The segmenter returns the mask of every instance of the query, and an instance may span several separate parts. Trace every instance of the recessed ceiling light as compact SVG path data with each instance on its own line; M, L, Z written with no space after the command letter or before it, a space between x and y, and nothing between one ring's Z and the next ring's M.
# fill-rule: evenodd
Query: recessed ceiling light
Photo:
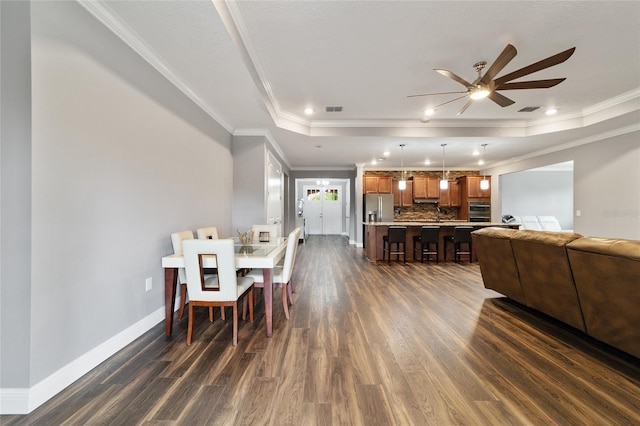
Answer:
M479 151L476 149L475 149L472 154L473 156L477 156L479 155Z
M306 109L305 107L304 113L307 115L312 115L314 112L313 108L309 107L307 107Z
M484 161L485 160L481 159L478 161L478 165L484 165Z
M426 116L430 116L434 114L434 109L430 108L426 108L428 109L425 109L424 114Z
M386 151L382 154L386 157L390 155L390 152L388 151Z
M373 165L376 165L377 163L377 162L375 159L371 161L372 166Z
M426 165L430 165L431 163L429 159L426 159L424 163Z
M548 108L545 112L546 115L553 115L557 113L557 109L553 108Z

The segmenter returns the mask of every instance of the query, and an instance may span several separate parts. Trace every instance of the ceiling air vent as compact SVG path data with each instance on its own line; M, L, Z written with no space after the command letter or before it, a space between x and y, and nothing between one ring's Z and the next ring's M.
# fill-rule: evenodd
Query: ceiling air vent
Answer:
M326 106L325 109L326 112L342 112L343 108L342 106Z
M540 106L531 106L529 107L525 107L517 111L520 112L532 112L540 108Z

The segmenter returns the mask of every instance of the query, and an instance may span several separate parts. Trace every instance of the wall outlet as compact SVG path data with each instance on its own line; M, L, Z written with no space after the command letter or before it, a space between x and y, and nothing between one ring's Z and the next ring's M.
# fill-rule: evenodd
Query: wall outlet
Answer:
M152 288L152 277L147 277L145 281L145 287L146 291L150 291Z

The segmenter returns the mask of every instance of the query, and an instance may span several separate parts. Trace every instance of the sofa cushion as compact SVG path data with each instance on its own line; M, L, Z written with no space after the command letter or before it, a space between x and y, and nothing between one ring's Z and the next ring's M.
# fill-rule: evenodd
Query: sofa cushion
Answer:
M473 245L477 255L485 288L494 290L522 304L526 304L512 248L510 238L517 230L497 227L486 227L472 232Z
M583 236L575 233L522 230L514 232L511 242L524 295L527 305L585 332L584 322L565 245Z
M638 306L640 302L640 241L598 238L582 238L567 244L568 253L583 314L587 333L593 337L640 358L640 310Z

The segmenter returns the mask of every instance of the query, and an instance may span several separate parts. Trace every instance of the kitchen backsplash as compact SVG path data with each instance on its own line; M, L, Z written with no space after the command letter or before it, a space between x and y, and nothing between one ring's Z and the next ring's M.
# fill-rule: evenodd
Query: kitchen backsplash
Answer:
M410 207L395 208L394 219L396 221L426 221L437 220L438 218L437 206L433 204L415 204ZM459 208L451 207L453 208L440 208L440 220L444 221L449 220L454 220L458 219Z

